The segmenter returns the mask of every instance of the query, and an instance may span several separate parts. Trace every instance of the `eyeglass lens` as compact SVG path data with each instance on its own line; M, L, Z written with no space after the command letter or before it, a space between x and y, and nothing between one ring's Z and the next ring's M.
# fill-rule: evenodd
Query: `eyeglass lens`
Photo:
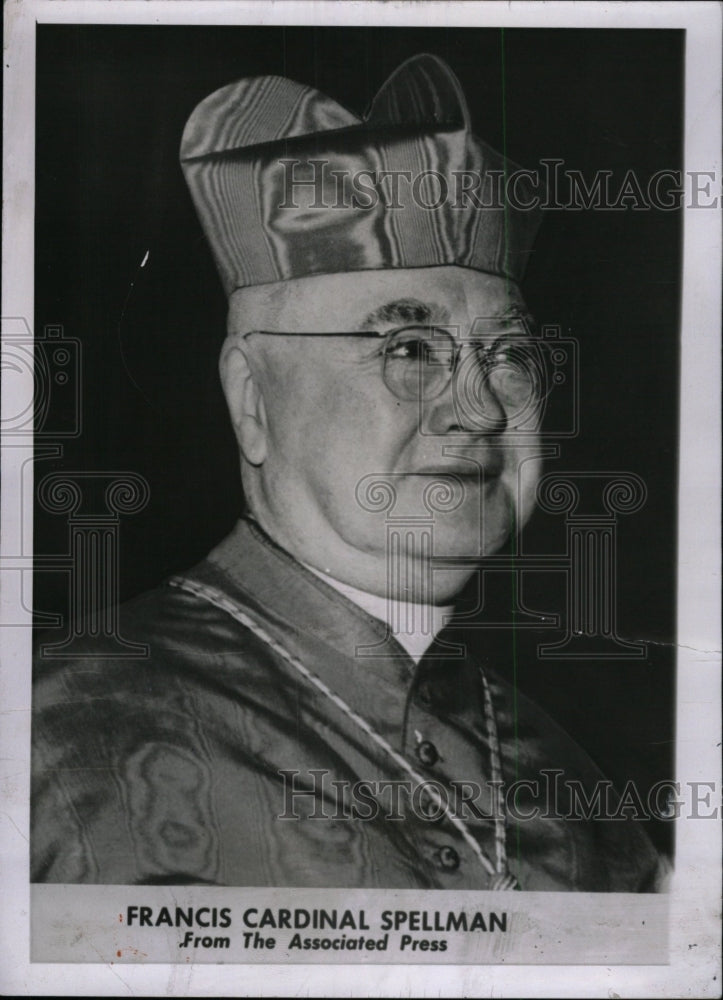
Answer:
M460 341L441 327L406 327L391 333L386 344L384 355L384 379L388 387L398 398L406 400L428 400L434 398L447 388L456 370L455 386L458 394L463 393L468 402L482 399L485 392L492 392L503 406L518 413L528 408L541 398L544 374L539 356L530 342L508 334L485 343Z

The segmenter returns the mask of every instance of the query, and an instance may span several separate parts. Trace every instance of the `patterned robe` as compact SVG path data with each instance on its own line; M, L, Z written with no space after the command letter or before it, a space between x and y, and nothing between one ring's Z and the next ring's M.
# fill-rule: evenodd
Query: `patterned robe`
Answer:
M441 633L417 665L386 628L276 546L252 521L244 521L196 568L120 608L120 635L147 647L147 654L126 658L97 656L97 646L70 660L37 659L34 704L32 881L128 884L191 883L249 886L487 889L507 870L524 890L654 891L660 861L640 822L579 817L580 795L592 802L602 775L583 750L548 715ZM553 804L545 801L544 788L558 789Z

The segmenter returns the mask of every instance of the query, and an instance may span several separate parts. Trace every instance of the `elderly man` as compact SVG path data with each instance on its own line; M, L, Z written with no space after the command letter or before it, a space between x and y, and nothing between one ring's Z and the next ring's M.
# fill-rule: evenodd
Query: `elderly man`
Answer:
M570 807L570 783L592 800L602 776L584 752L540 710L440 632L478 561L497 550L528 517L540 469L536 430L543 399L535 348L518 283L537 227L536 213L500 199L498 183L513 167L473 135L459 82L439 59L423 55L404 64L384 85L363 121L318 92L278 77L241 80L204 100L186 125L181 152L183 169L229 297L228 335L221 351L221 377L239 449L248 514L204 562L123 608L123 635L148 647L146 658L81 660L58 667L37 667L33 880L67 882L616 891L644 891L656 887L658 855L635 823L578 818ZM556 793L542 803L541 786Z

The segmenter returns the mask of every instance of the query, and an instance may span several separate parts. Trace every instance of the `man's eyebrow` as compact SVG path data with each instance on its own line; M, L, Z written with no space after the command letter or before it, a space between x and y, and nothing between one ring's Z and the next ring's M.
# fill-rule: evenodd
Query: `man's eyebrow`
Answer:
M426 303L418 299L404 298L386 303L369 313L360 325L359 330L375 330L379 327L391 324L397 325L437 323L441 325L449 323L451 314L448 307L435 303ZM532 315L522 303L512 303L484 318L492 320L508 320L523 319L532 325L534 324Z
M449 321L450 313L448 308L434 303L426 303L416 299L404 298L386 303L369 313L362 322L360 326L361 330L374 330L381 326L387 325L391 323L401 325L419 323L444 323Z
M526 310L518 304L514 303L507 306L494 315L500 318L515 318L526 315Z

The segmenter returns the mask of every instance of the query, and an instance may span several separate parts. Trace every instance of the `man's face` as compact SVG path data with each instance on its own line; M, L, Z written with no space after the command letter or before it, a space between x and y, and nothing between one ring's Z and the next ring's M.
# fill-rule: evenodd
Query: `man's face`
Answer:
M345 331L388 333L405 325L439 326L463 343L474 335L489 344L511 329L518 341L523 327L509 323L510 314L525 312L517 287L502 279L454 266L320 276L284 283L270 310L267 288L257 307L253 294L244 293L243 307L231 312L237 334L255 330L326 333L316 337L252 335L241 341L263 399L266 446L264 461L255 466L243 463L244 485L253 512L269 534L299 559L356 587L402 599L428 599L429 594L415 583L428 562L424 538L430 539L433 556L478 558L495 552L528 515L539 472L534 424L528 422L520 435L518 414L492 378L484 377L470 347L464 347L455 373L433 398L415 399L414 386L400 399L383 380L385 337L332 336ZM446 602L475 570L467 563L434 573L434 601ZM387 362L389 374L397 375L413 362L405 343ZM398 543L405 568L390 574L392 550ZM448 353L431 362L446 365Z

